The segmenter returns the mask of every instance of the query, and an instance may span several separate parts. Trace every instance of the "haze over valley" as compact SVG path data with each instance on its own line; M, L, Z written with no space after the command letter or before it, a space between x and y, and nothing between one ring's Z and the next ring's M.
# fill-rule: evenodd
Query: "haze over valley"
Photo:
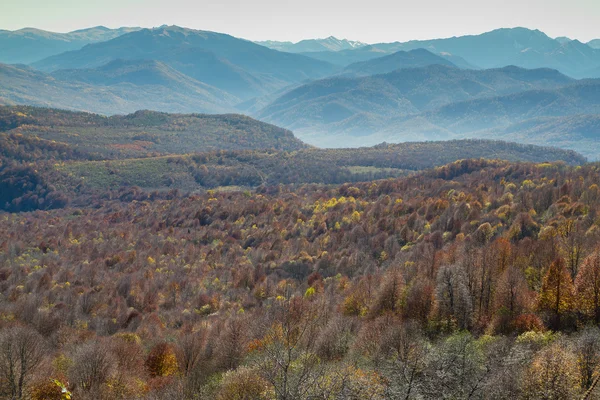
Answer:
M591 138L599 134L594 115L598 114L600 51L594 41L584 43L566 38L552 39L540 31L523 28L500 29L478 35L433 40L370 44L334 38L304 40L298 43L269 41L255 43L229 35L172 26L151 29L131 28L110 29L101 27L60 34L32 29L0 32L0 100L4 104L26 104L92 112L110 115L134 112L141 109L182 113L241 113L290 129L307 143L321 147L356 147L410 141L493 137L527 143L561 146L582 152L591 159L599 158L600 150ZM569 140L556 136L556 124L561 126Z

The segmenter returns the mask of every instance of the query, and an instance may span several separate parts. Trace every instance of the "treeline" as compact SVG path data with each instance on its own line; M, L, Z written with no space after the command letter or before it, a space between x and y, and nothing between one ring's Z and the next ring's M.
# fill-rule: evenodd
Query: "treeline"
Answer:
M216 192L180 197L141 199L133 192L91 208L55 210L3 215L0 229L0 371L22 371L11 349L28 348L22 381L7 373L0 378L0 387L9 398L61 399L63 389L82 399L148 398L287 399L343 398L358 399L574 399L592 387L600 369L600 257L599 238L600 176L597 165L570 167L563 163L519 164L470 159L407 177L329 187L265 185L252 192Z
M99 159L99 156L91 153L86 153L64 143L47 140L42 139L36 136L31 136L20 134L6 134L0 133L0 157L17 162L51 161L52 160L60 161L73 160L92 160Z
M223 150L162 158L131 159L108 163L69 163L60 168L84 179L82 183L98 188L119 185L135 185L154 190L158 186L190 191L232 186L251 188L264 185L319 183L324 184L340 184L348 182L361 182L403 176L413 172L446 164L460 158L464 155L488 159L516 159L530 161L563 161L575 165L583 163L585 159L573 152L504 142L466 140L468 141L411 143L392 145L382 145L371 148L347 149L308 149L292 152L270 151L227 151ZM162 177L159 182L157 173ZM158 164L161 169L156 171Z
M11 162L0 157L0 210L12 212L28 211L61 208L65 206L69 203L69 197L64 193L46 181L46 177L39 173L35 166Z

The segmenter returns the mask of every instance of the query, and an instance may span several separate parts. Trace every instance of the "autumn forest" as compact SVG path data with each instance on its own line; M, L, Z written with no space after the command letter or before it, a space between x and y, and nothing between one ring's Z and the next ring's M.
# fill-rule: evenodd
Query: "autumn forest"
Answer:
M474 160L460 161L405 177L342 185L265 186L245 191L207 191L203 194L106 200L100 206L0 215L0 359L2 390L10 398L61 399L69 397L85 399L339 399L566 399L580 397L596 386L600 364L600 224L600 176L596 164L575 167L562 163L516 163Z

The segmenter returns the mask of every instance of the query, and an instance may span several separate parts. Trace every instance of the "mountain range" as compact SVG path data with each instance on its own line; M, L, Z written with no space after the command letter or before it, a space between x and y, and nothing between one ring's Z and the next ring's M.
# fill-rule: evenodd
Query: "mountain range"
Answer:
M375 44L354 49L335 52L329 51L305 52L305 55L341 66L346 66L352 63L369 60L403 50L425 49L442 56L461 57L467 64L458 66L470 68L494 68L512 65L528 68L554 68L571 77L580 78L590 77L589 72L600 65L600 50L596 41L585 44L577 40L552 39L541 31L522 28L504 28L481 34L439 39Z
M0 64L0 104L25 104L101 113L106 115L129 113L142 109L180 113L228 113L241 112L294 131L304 140L312 145L337 147L372 145L382 142L499 136L508 140L564 146L577 150L592 158L600 157L600 149L591 138L599 133L595 117L598 113L598 81L581 77L600 78L600 51L597 40L585 43L565 37L553 39L539 31L522 28L500 29L478 35L420 41L368 44L333 38L305 40L297 43L267 41L257 43L224 34L172 26L162 26L153 29L125 28L113 30L100 27L60 34L28 29L0 34L4 48L17 48L25 37L31 42L22 48L26 64ZM68 47L66 52L49 45L44 59L35 49L49 40ZM559 139L559 131L568 132L569 141Z
M322 77L333 73L336 69L333 65L301 55L281 52L224 34L187 29L174 26L169 26L132 32L108 41L89 45L79 50L64 53L46 58L31 65L35 68L47 72L51 72L62 69L96 68L116 59L139 60L151 59L163 62L178 71L200 81L226 91L244 100L271 92L293 83Z
M283 95L259 112L257 117L294 129L316 128L321 131L332 129L328 124L338 124L344 121L356 123L356 118L360 115L388 119L394 116L405 116L415 114L460 101L510 94L528 90L553 88L571 83L573 79L551 69L528 70L516 67L487 70L463 70L452 66L432 65L427 67L401 69L385 74L362 77L337 77L320 80L303 85ZM360 125L354 125L354 130L360 130Z
M109 40L127 33L142 29L126 27L115 29L111 29L101 26L79 30L67 33L60 33L50 32L33 28L26 28L14 31L0 30L0 63L19 64L28 64L50 56L73 50L79 49L90 43L95 43Z
M291 42L271 41L258 41L255 43L280 51L294 53L327 51L332 51L334 52L343 50L356 49L367 45L366 43L344 39L339 39L333 36L323 39L309 39L300 41L296 43Z
M409 51L399 51L386 56L381 57L366 61L358 62L351 64L344 69L344 73L362 76L366 76L391 72L402 68L419 67L423 67L431 65L436 65L457 66L444 57L434 54L427 50L423 49L416 49Z
M600 137L600 129L594 116L600 113L600 80L577 81L550 69L529 70L515 67L477 71L463 70L448 66L433 65L425 68L403 69L386 74L354 78L329 78L301 86L274 101L255 115L259 118L292 129L304 140L314 145L328 147L342 147L377 144L383 141L396 142L415 140L434 140L460 138L493 137L529 143L556 145L576 150L591 158L596 158L600 152L600 145L589 139ZM573 125L571 140L561 140L557 135L560 130Z

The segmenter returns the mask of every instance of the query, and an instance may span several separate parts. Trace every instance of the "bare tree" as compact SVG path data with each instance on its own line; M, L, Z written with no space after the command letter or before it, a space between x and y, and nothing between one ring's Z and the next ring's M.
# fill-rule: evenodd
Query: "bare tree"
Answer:
M454 321L460 329L467 329L471 327L472 317L472 302L467 285L465 283L467 280L463 268L459 266L453 265L451 266L442 266L439 270L437 275L436 298L437 309L440 320L445 321Z
M25 398L25 391L31 377L35 370L43 360L45 347L44 339L35 330L25 327L15 327L3 330L0 334L0 392L3 397L13 400L19 400Z
M382 369L389 383L386 392L386 398L391 399L407 400L414 398L418 398L418 392L422 377L427 365L426 360L427 354L429 349L426 340L422 337L415 324L409 323L405 323L392 332L393 337L392 356L383 365Z
M83 344L76 350L73 359L73 364L69 371L69 377L74 386L80 397L91 396L90 398L100 398L102 390L102 385L108 381L112 374L115 362L108 348L99 341L91 341Z
M579 373L579 377L580 385L583 390L589 389L592 385L596 376L596 372L600 365L600 330L596 327L586 327L575 339L575 351L577 358L577 365Z
M308 302L298 297L292 297L288 295L276 305L275 317L267 335L263 340L264 345L263 350L255 361L255 365L265 380L273 386L277 400L305 399L309 397L312 391L317 390L320 386L319 381L324 377L323 364L313 350L322 308L321 304Z
M188 377L191 374L200 361L204 351L205 331L188 333L181 336L178 342L176 352L178 360L178 363L181 373Z

